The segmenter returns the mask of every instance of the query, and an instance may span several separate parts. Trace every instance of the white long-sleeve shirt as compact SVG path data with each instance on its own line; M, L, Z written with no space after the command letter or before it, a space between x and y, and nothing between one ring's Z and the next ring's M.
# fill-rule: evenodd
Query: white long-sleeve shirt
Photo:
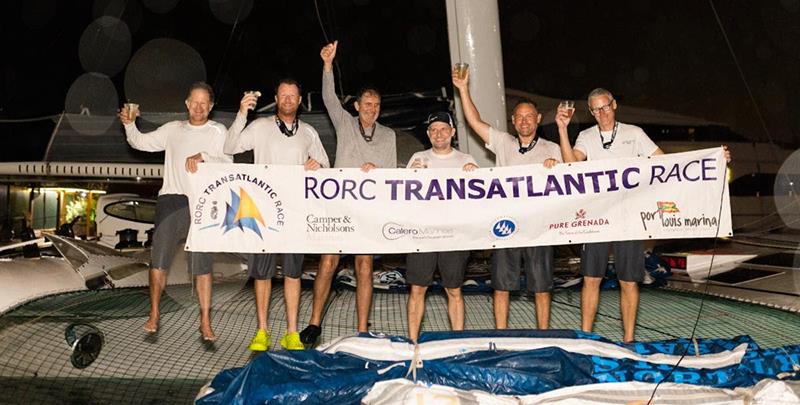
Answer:
M185 159L200 152L206 162L229 163L233 162L232 156L224 154L223 149L227 132L225 125L209 120L205 124L197 126L192 125L187 121L175 121L169 122L148 133L141 133L133 122L124 126L128 143L135 149L148 152L156 152L165 151L163 183L158 195L173 194L190 195L189 179L190 173L185 170Z
M329 160L318 134L314 128L303 121L299 121L297 132L291 137L284 135L277 126L274 116L253 120L245 129L246 121L246 116L238 113L236 118L232 124L225 142L224 149L225 153L232 154L240 153L250 150L254 150L254 163L259 164L302 165L310 158L314 159L324 168L330 168Z

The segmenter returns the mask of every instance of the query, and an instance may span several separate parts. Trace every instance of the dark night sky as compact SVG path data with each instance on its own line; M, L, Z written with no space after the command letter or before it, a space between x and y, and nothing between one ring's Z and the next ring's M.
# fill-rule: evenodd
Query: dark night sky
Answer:
M563 2L499 0L506 86L554 97L583 98L592 87L608 87L622 103L692 115L727 124L752 138L766 138L756 115L756 106L762 111L768 131L777 141L800 142L800 114L794 114L791 96L800 92L800 0L750 1L716 1L716 7L757 103L752 105L708 1L663 2L642 0ZM2 2L2 80L0 84L0 117L17 118L59 113L68 105L68 90L87 67L109 72L120 102L134 94L141 105L163 103L170 86L185 89L180 80L203 71L219 94L218 109L236 110L240 93L248 89L271 89L278 78L289 75L301 81L306 91L320 89L320 52L324 39L312 0L99 0L93 1L21 0ZM318 0L321 17L330 37L340 39L339 60L345 93L352 93L363 84L374 84L388 93L449 87L449 60L444 0L379 1L375 0ZM191 56L176 48L166 55L142 54L137 64L127 62L151 40L167 37L190 45L202 57L193 64ZM123 34L117 42L85 30L103 14L122 18L131 34L129 42ZM246 15L233 30L231 12L243 2ZM112 19L105 18L106 32L122 33ZM136 90L126 89L126 74L130 83L140 83Z

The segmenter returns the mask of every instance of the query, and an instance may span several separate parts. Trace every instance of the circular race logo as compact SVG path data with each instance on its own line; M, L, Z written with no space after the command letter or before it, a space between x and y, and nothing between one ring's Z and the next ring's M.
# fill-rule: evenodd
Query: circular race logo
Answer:
M500 238L505 238L510 236L515 233L516 229L516 225L513 220L509 219L501 219L494 224L492 228L492 232L495 237Z

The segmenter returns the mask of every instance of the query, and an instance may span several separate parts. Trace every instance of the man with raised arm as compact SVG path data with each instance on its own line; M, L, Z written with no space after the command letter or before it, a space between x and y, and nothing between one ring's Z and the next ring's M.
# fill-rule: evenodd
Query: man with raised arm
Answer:
M455 69L452 75L452 80L459 93L465 117L471 129L479 135L484 142L487 149L496 155L496 166L512 166L534 164L542 164L549 169L562 160L560 151L557 144L537 137L536 131L542 117L533 101L529 100L522 100L514 107L511 118L518 135L517 137L492 127L481 119L480 115L471 98L468 85L469 71L462 79ZM527 289L534 294L535 309L538 327L546 330L549 326L551 291L553 284L553 248L549 246L510 248L498 249L493 252L491 273L495 321L497 329L506 329L508 325L509 302L510 292L518 290L520 285L519 279L520 269L526 273Z
M660 155L664 152L652 141L642 129L636 126L618 122L615 118L617 103L612 94L607 89L597 88L590 92L587 98L589 110L598 124L580 132L573 148L570 144L567 129L571 116L566 109L559 108L555 116L560 138L560 146L564 162L578 162L586 160L602 160ZM592 331L599 303L600 286L607 267L609 248L613 248L616 274L620 285L620 308L623 330L623 341L627 343L634 341L636 320L639 301L638 283L644 280L644 251L643 242L639 240L590 243L584 244L581 251L581 271L583 275L583 285L581 295L581 329L586 332ZM725 158L730 162L730 154L725 147Z
M316 130L298 118L297 114L301 101L301 87L294 79L282 79L276 88L276 115L264 118L255 119L245 128L248 110L255 108L257 93L246 92L240 103L240 109L230 129L225 145L226 153L234 154L250 150L254 150L254 163L259 164L294 165L303 165L307 171L330 167L328 158ZM249 272L254 281L258 330L249 347L253 351L266 351L272 343L268 331L268 309L270 300L271 280L277 271L277 254L251 254L248 261ZM284 291L287 327L286 333L280 341L282 347L289 350L300 350L305 349L299 338L297 317L299 309L303 254L282 253L282 268L284 276Z
M411 287L407 303L407 313L409 337L416 342L418 338L422 319L425 311L425 294L433 279L433 274L438 266L442 283L446 291L448 302L448 314L452 330L459 331L464 330L464 302L461 292L470 252L466 251L438 252L413 253L407 254L406 273L406 281ZM426 122L428 126L427 133L432 145L431 149L415 153L410 159L407 167L412 169L439 168L461 168L466 171L471 171L479 167L472 156L452 148L452 139L456 132L452 116L445 111L429 115Z
M381 96L377 89L367 87L360 90L354 105L358 113L357 117L351 116L342 106L335 92L333 69L333 61L336 55L338 40L322 48L320 55L323 61L322 90L323 101L336 131L337 143L335 168L360 168L366 172L375 168L396 168L397 164L395 131L376 122L380 114ZM319 267L314 284L312 312L308 325L301 333L301 340L308 345L313 345L321 334L322 314L329 295L332 279L339 262L339 254L321 255ZM373 281L372 277L373 263L373 255L355 255L356 291L356 306L359 332L367 332L372 298Z
M141 133L135 123L135 117L129 118L127 107L120 110L119 117L124 126L128 143L135 149L150 152L165 152L163 183L157 199L155 229L151 254L151 268L149 272L150 314L142 329L149 333L158 332L160 316L159 308L161 295L166 285L166 273L172 262L177 249L185 242L191 222L187 197L191 195L189 175L197 170L197 164L204 161L219 162L232 162L232 158L222 152L227 130L225 126L208 118L214 103L214 93L212 88L204 82L197 82L191 85L185 103L189 116L188 121L172 121L149 133ZM196 286L200 307L200 330L203 340L211 342L216 340L210 321L212 278L212 260L209 253L187 252L187 263L192 275L196 278Z
M600 286L607 267L609 248L613 245L616 274L620 285L620 310L623 328L623 342L633 342L639 299L638 283L644 280L644 251L643 242L639 240L592 243L585 243L581 250L581 272L583 276L583 285L581 295L581 330L591 333L599 302ZM596 121L597 125L580 132L573 148L570 144L567 129L571 116L563 109L557 110L556 123L559 131L561 151L565 162L575 162L587 160L603 160L627 157L662 155L662 150L637 126L622 123L615 121L616 102L610 92L600 87L590 92L588 98L589 109Z

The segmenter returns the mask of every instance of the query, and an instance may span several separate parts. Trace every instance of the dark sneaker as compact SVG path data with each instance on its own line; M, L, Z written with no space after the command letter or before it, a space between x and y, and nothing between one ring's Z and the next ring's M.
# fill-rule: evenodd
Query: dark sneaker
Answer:
M304 330L300 332L300 340L304 345L310 346L315 344L319 338L321 334L321 327L313 324L309 324Z

